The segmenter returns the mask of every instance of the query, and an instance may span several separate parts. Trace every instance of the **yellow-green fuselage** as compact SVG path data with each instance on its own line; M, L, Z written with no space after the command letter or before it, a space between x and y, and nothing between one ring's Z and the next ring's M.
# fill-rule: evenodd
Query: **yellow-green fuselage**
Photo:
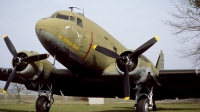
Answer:
M113 59L103 54L96 51L92 48L95 45L99 45L116 52L119 54L127 50L125 47L112 36L102 28L93 22L82 15L83 14L76 13L69 11L56 11L50 18L46 18L42 19L37 22L35 30L38 37L42 44L52 56L56 56L56 60L57 60L66 67L70 69L73 73L88 75L93 76L97 75L98 76L102 74L103 70L105 70L109 65L115 61L115 59ZM149 61L148 59L145 60Z

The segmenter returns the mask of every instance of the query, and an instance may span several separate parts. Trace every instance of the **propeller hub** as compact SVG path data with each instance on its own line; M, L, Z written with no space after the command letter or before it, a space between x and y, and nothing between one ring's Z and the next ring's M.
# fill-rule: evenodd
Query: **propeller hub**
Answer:
M136 60L138 59L132 60L133 59L129 58L129 55L133 52L131 51L127 51L123 52L120 56L123 58L119 59L116 60L117 66L120 70L120 71L124 72L124 65L126 65L128 69L129 72L135 69L136 66L138 61Z
M136 65L135 64L127 55L126 60L127 58L126 65L129 67L127 68L131 68Z
M18 57L14 58L13 57L13 61L14 65L19 65L22 61L21 62L22 59Z

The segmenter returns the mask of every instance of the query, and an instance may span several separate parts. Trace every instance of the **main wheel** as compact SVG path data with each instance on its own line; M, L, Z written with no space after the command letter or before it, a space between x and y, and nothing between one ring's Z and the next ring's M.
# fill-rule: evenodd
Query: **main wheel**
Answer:
M149 102L148 98L144 97L143 97L139 99L138 99L137 103L136 112L149 112Z
M153 107L152 111L156 111L157 108L156 105L153 105Z
M50 107L48 107L48 102L49 104L48 98L45 96L40 96L37 98L36 105L36 111L39 112L49 112Z

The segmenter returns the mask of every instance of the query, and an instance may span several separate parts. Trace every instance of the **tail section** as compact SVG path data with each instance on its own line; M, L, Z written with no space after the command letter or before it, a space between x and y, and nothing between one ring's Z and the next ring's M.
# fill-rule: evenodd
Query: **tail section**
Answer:
M161 49L156 65L156 68L159 70L163 70L164 68L164 55Z

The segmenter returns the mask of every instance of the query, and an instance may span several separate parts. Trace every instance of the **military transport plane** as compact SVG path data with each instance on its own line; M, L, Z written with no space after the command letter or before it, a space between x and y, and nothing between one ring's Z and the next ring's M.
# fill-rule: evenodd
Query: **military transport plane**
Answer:
M10 82L20 83L25 85L27 89L37 91L39 92L39 96L36 101L36 108L37 112L48 112L54 100L53 98L53 94L70 96L93 97L97 97L112 98L116 97L135 100L135 107L138 112L146 112L150 110L156 110L156 106L155 101L165 99L173 99L177 97L180 99L187 98L200 98L200 73L198 69L178 70L164 70L164 56L161 50L156 66L146 57L142 54L155 44L160 39L156 36L152 38L140 46L135 50L130 50L126 48L118 41L102 28L87 18L82 14L71 11L57 11L48 18L40 19L36 24L35 31L39 40L45 49L50 53L48 54L39 54L38 52L32 51L21 51L17 52L11 41L6 34L3 38L8 48L13 56L12 62L13 68L0 68L0 80L7 81L3 91L5 94L9 86ZM56 60L66 67L66 69L58 69L54 67L55 62L52 63L47 60L49 54ZM133 43L137 42L136 39Z

